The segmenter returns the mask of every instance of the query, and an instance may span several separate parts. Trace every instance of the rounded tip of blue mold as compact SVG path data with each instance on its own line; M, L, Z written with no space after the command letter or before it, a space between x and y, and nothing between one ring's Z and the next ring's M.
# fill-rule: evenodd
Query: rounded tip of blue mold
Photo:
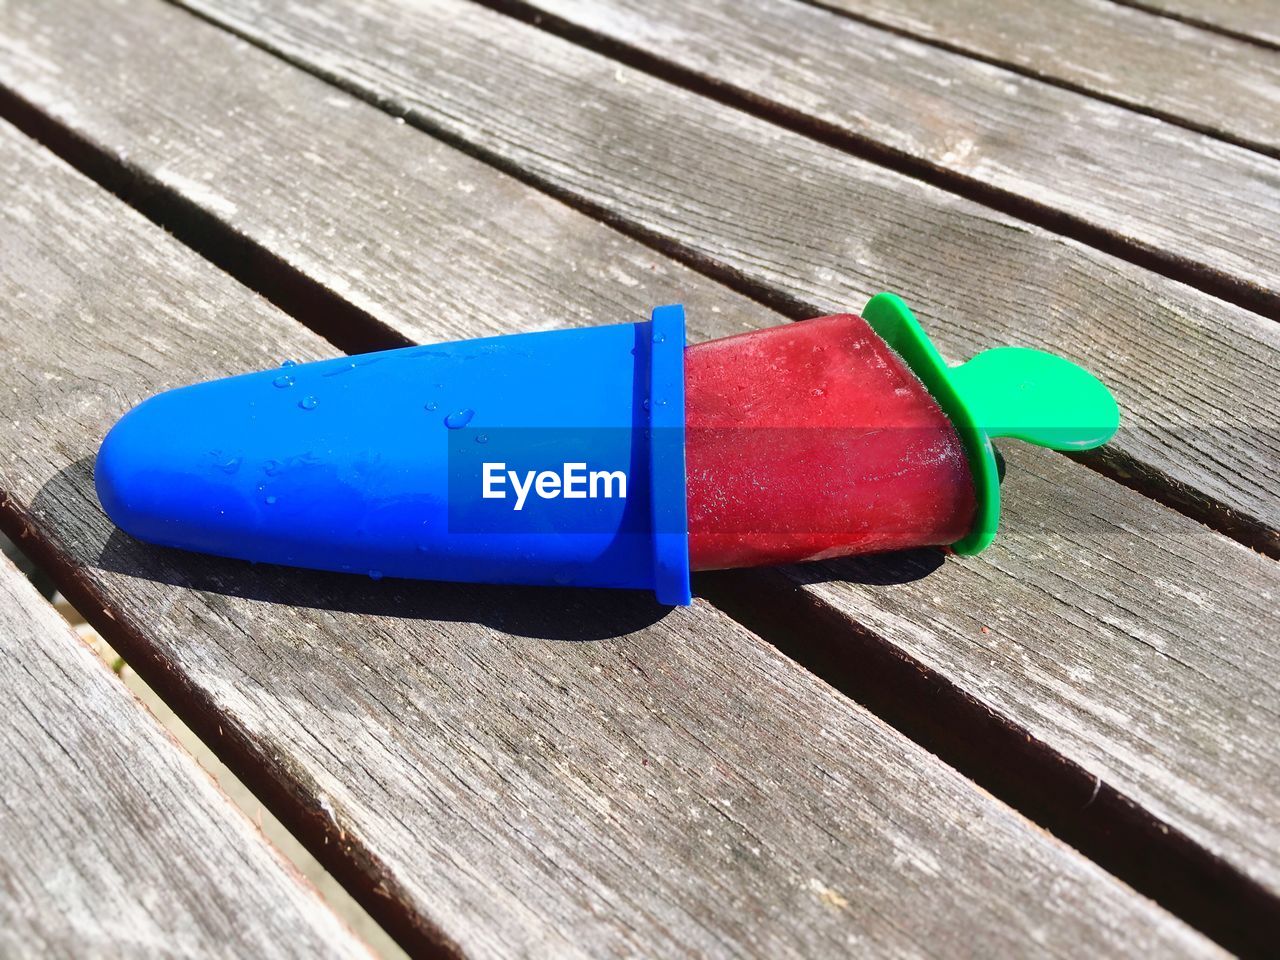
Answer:
M129 534L147 539L146 532L151 483L149 479L154 473L154 450L158 445L157 438L148 427L147 402L130 411L110 430L99 448L94 467L94 483L101 506L112 522Z
M164 545L200 548L186 530L207 493L195 471L186 447L203 433L198 424L185 423L175 412L177 390L151 398L126 413L110 430L99 448L94 467L94 482L100 504L109 518L121 529L135 538Z

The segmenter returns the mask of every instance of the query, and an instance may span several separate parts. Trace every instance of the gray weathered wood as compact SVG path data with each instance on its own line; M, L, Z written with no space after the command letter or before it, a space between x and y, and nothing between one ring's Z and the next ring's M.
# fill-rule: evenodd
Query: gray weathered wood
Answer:
M1280 570L1275 562L1167 512L1149 510L1138 494L1114 484L1081 485L1069 461L1011 443L1002 494L1007 513L1003 538L978 562L948 562L924 579L890 585L867 583L875 561L807 565L778 573L859 626L889 640L897 649L950 680L986 707L1128 796L1274 891L1280 891L1280 701L1280 644L1277 640ZM1056 491L1070 485L1088 508L1069 517L1053 508ZM1124 696L1100 696L1100 687L1123 685Z
M1280 148L1280 53L1107 0L1060 0L1051 4L1028 0L811 0L815 5L841 11L953 50L994 62L1172 120L1275 154ZM1273 20L1280 16L1269 0L1262 0L1271 8ZM1221 0L1212 0L1211 7L1223 9Z
M1018 343L1062 352L1092 369L1115 389L1126 416L1125 429L1099 456L1112 467L1273 553L1280 553L1280 500L1269 491L1280 442L1280 328L1264 319L1151 273L706 100L478 6L452 0L310 4L305 11L244 0L187 0L188 4L431 128L463 140L492 158L722 272L758 284L793 303L796 313L855 309L881 288L901 292L927 319L941 350L959 359L993 343ZM42 64L71 30L70 15L44 25L15 11L11 36L25 36L31 54L0 66L23 89L49 88ZM119 89L110 107L109 130L118 131L143 104L124 106ZM128 71L133 60L109 51L111 70ZM55 113L65 95L53 92L42 99Z
M1119 0L1127 5L1159 12L1192 24L1198 24L1246 39L1251 39L1280 48L1280 15L1273 0Z
M7 957L311 956L368 957L367 951L306 883L107 669L6 557L0 558L0 953Z
M1035 206L1047 217L1066 217L1144 254L1165 258L1174 270L1230 281L1280 315L1280 161L1098 100L910 40L792 0L719 0L691 5L674 0L652 4L639 0L522 0L519 8L553 15L683 69L784 114L815 123L851 142L868 143L962 183L999 192L1021 207ZM263 0L184 0L189 6L263 24L291 17ZM395 19L396 0L368 0L364 23ZM454 54L461 52L456 27L436 33L435 45ZM350 37L345 7L334 2L332 27ZM473 70L502 75L521 69L519 61L499 69L485 59ZM450 5L427 5L437 18L457 23ZM316 43L307 26L283 44ZM421 83L436 72L428 61L412 77ZM392 59L362 54L374 71Z
M48 108L112 152L125 151L140 176L163 169L161 180L312 277L413 338L431 339L641 316L649 304L686 297L700 338L781 320L494 172L202 24L137 4L109 26L128 42L94 87L78 82L74 58L59 58L58 84L76 99L45 98ZM1266 619L1256 616L1256 597L1275 589L1274 566L1137 495L1124 495L1121 510L1097 525L1097 594L1126 596L1131 548L1149 527L1171 531L1166 547L1179 558L1164 565L1171 591L1202 593L1202 564L1232 570L1232 580L1215 581L1204 605L1166 619L1158 606L1091 642L1087 629L1071 637L1081 659L1122 666L1129 650L1140 656L1154 635L1175 647L1218 630L1221 606L1255 646L1269 651ZM1239 733L1217 699L1240 682L1224 665L1207 684L1192 670L1169 681L1181 683L1186 710L1177 717L1197 730L1178 775L1134 779L1132 802L1160 811L1174 829L1200 824L1200 792L1212 777L1237 780L1242 791L1270 798L1276 758L1251 769L1231 759ZM1027 533L1049 519L1077 530L1092 530L1094 503L1115 500L1114 484L1079 466L1046 454L1028 461L1033 469L1062 471L1040 502L1011 502L997 553L968 561L990 577L995 569L1028 570L1045 563L1043 546ZM1024 589L1004 614L1019 625L1016 641L1051 658L1060 637L1039 623L1089 625L1097 605L1091 593ZM1274 888L1280 866L1267 851L1278 848L1265 823L1280 821L1265 799L1233 814L1230 837L1208 843L1214 853L1250 848L1249 861L1272 858L1259 876ZM1144 679L1119 668L1095 674L1090 686L1080 688L1086 717L1125 709ZM128 67L161 35L190 56L149 89ZM914 631L931 631L934 605L914 610L897 605L891 589L868 598ZM1099 724L1093 738L1094 760L1068 744L1087 769L1102 777L1111 745L1108 727ZM1188 739L1186 728L1171 726L1163 734L1169 752ZM27 35L41 38L46 58L57 52L48 35L26 20ZM1086 320L1086 341L1103 336L1107 316ZM1141 292L1150 314L1169 286ZM1142 336L1134 330L1122 344L1126 354L1143 350ZM288 145L307 141L308 163L296 163ZM963 589L937 600L969 610ZM1257 720L1259 737L1279 733L1265 714ZM65 4L58 22L70 31L75 7ZM1038 728L1048 749L1055 749L1051 723ZM1207 341L1191 337L1186 363ZM236 69L209 70L234 56ZM105 84L111 75L127 79L120 89ZM243 120L271 113L270 125ZM1224 346L1223 364L1231 364L1235 350ZM1105 292L1125 304L1126 289ZM236 104L238 115L225 117L226 104Z
M114 418L145 395L176 383L329 352L324 343L5 128L0 134L2 344L9 411L0 426L0 478L6 523L61 572L61 581L139 669L208 737L267 789L316 850L362 882L411 947L476 955L595 956L622 954L812 956L856 949L871 953L1217 953L1213 945L1026 821L706 604L667 613L636 594L498 589L383 581L265 568L151 548L114 532L95 502L87 459ZM383 120L386 139L419 135ZM560 228L572 229L577 216L563 210Z
M1153 250L1172 254L1219 273L1245 275L1251 283L1275 290L1277 277L1260 275L1251 263L1263 250L1280 251L1280 162L1096 99L917 42L793 0L716 0L692 5L673 0L524 0L521 5L640 52L665 68L685 71L779 115L803 120L856 145L865 142L949 177L996 190ZM1229 91L1236 112L1271 118L1280 134L1280 54L1254 49L1255 56L1269 59L1272 73L1249 72L1256 94L1245 111L1237 91ZM973 27L995 36L989 19ZM1259 228L1262 232L1245 240L1241 234ZM1105 2L1112 11L1135 13Z

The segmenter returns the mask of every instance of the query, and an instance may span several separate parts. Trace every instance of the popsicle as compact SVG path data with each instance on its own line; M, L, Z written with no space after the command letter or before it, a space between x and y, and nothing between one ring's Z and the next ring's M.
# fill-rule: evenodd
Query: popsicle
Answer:
M857 315L834 315L743 334L690 347L686 352L687 478L691 567L696 570L782 563L957 542L970 530L976 510L974 483L960 436L945 412L903 360Z
M126 532L151 543L268 563L419 579L651 589L664 604L690 602L690 569L770 564L935 544L974 554L990 543L999 521L999 480L991 437L1008 436L1059 449L1085 449L1105 442L1118 427L1118 408L1104 386L1074 363L1039 351L1012 347L991 349L954 368L945 364L901 299L881 293L863 311L789 324L686 348L682 307L658 307L650 321L439 344L296 365L166 391L132 409L108 433L98 455L94 479L104 511Z
M990 544L1000 521L999 474L991 438L1008 436L1057 450L1085 450L1107 442L1119 426L1119 410L1109 391L1093 375L1066 359L1039 350L1017 347L990 348L957 367L948 366L900 297L882 293L867 303L862 316L834 315L742 334L688 348L686 358L688 426L687 475L691 566L693 570L765 565L926 546L948 546L960 554L976 554Z

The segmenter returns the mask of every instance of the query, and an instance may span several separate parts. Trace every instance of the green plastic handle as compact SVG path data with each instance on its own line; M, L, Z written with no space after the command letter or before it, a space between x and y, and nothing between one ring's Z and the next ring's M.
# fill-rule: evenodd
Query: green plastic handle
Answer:
M1109 440L1119 427L1120 411L1112 395L1096 377L1073 362L1045 351L1018 347L1000 347L985 351L949 371L951 382L977 424L988 436L1014 438L1057 450L1069 451L1091 449Z
M1015 438L1058 450L1085 450L1106 443L1117 431L1121 414L1115 401L1101 381L1071 361L1039 350L1016 347L1001 347L988 350L955 367L947 364L904 302L894 294L882 293L870 299L862 316L903 359L951 419L967 455L976 494L975 520L968 534L951 546L957 554L974 555L992 543L999 524L1001 471L991 437Z

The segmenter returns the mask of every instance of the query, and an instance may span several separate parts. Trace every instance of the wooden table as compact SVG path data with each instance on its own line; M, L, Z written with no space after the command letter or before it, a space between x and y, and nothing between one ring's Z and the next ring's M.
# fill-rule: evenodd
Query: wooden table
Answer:
M1280 71L1275 0L1021 3L1017 0L317 0L10 0L0 5L0 386L0 523L105 637L412 954L446 956L1214 955L1275 953L1280 920ZM1078 458L1009 445L1002 537L980 558L947 558L935 551L701 577L693 607L668 611L640 595L397 582L269 568L151 548L113 529L92 491L93 453L119 414L156 390L275 364L414 342L639 319L656 303L684 301L696 340L853 307L883 288L906 296L953 359L1000 342L1046 347L1085 363L1114 387L1126 419L1114 443ZM8 565L0 570L0 954L359 955L362 946Z

